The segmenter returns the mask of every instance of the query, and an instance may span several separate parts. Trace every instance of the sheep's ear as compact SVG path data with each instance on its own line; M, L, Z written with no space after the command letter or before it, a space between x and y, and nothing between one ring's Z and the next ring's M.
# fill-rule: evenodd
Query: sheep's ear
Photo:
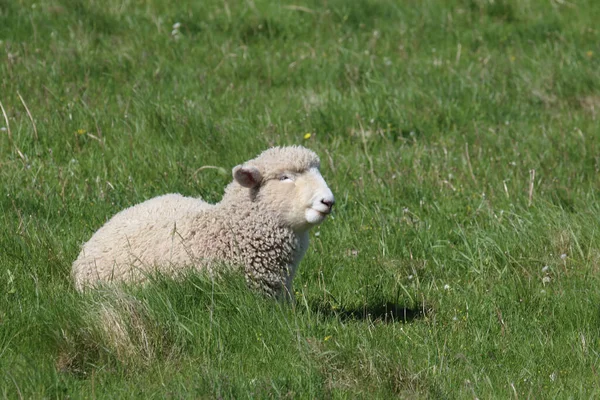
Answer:
M262 180L262 176L257 167L251 166L237 165L233 170L233 176L236 181L241 185L248 188L253 188L259 185Z

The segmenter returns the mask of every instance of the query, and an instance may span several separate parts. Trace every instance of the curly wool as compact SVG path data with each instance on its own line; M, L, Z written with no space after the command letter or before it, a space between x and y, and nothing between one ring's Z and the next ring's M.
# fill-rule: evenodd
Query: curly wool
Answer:
M282 221L281 211L271 204L281 200L265 199L260 187L247 189L234 180L228 186L221 202L211 205L199 199L170 194L154 198L124 210L114 216L85 243L79 256L73 264L72 274L78 291L104 281L142 282L154 273L175 275L189 267L210 271L222 263L241 266L249 283L254 287L274 296L291 291L291 283L296 269L308 246L308 230L296 229ZM250 165L259 169L265 181L276 178L282 171L292 171L298 173L319 167L319 158L315 153L300 146L270 149L242 165Z

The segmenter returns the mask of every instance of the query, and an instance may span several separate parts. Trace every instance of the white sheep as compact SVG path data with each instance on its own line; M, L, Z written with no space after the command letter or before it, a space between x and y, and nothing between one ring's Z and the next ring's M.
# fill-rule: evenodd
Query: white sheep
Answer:
M212 271L220 264L236 265L243 268L247 281L253 286L273 296L292 295L292 279L309 243L308 230L324 220L334 206L334 197L319 171L320 161L315 153L301 146L270 148L254 159L233 168L233 180L227 187L221 201L213 205L196 198L191 198L176 194L169 194L154 198L124 210L114 216L85 243L78 257L73 264L72 273L77 290L104 282L143 282L154 272L174 276L187 268Z

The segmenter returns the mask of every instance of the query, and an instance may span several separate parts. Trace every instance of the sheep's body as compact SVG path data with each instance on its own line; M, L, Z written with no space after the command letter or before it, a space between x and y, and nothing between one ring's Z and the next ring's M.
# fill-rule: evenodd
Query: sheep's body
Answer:
M97 283L115 281L142 282L154 271L173 276L189 267L210 271L221 263L242 266L248 282L269 294L276 295L291 291L291 283L297 267L308 246L308 228L322 221L329 212L333 203L333 196L316 170L317 178L312 178L318 165L318 158L313 152L300 147L271 149L245 164L234 169L235 180L227 187L222 201L213 205L197 199L170 194L154 198L119 212L96 232L84 246L73 266L73 277L79 290ZM316 181L316 194L307 195L296 187L303 183ZM297 174L293 187L280 177L282 173ZM311 205L296 206L296 202L304 205L306 198ZM307 217L299 218L300 212L305 213ZM329 205L325 211L323 204Z

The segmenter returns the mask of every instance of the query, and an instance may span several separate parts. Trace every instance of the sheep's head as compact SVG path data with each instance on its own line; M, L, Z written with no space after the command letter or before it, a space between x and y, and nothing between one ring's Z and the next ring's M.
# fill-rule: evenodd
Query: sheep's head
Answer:
M304 231L322 222L331 211L335 201L332 193L319 171L320 162L318 156L313 152L300 146L277 147L267 150L256 158L234 168L233 175L236 182L240 185L249 189L252 199L271 212L283 223L296 231Z

